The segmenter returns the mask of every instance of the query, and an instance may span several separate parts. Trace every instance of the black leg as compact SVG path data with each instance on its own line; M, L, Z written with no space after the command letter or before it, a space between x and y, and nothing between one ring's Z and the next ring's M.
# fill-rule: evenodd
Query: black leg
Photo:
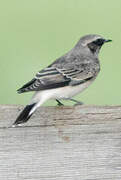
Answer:
M68 100L75 102L77 103L74 105L83 105L84 103L71 98L68 98Z
M56 105L60 106L64 106L64 104L62 104L57 98L56 100L58 104Z

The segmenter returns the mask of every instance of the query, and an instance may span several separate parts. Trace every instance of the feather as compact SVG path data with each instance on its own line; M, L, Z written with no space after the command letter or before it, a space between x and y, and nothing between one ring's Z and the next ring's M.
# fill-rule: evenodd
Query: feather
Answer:
M27 105L17 118L13 125L14 126L18 125L19 124L27 122L29 118L30 118L33 113L31 113L31 111L36 104L37 103L32 103L34 104Z

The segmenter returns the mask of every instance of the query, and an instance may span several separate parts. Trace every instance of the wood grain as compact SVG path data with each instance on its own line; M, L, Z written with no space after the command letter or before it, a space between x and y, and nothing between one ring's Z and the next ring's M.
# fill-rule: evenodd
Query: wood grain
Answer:
M0 180L71 180L121 180L121 106L87 106L63 107L41 107L23 127L10 128L12 124L19 113L23 108L23 106L13 105L0 105Z

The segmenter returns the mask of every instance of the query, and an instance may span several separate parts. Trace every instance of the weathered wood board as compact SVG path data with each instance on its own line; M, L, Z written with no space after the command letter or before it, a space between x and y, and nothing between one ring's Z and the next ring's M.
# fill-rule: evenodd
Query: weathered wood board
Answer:
M12 124L22 108L22 106L10 105L0 105L0 180L71 180L121 180L121 106L87 106L63 107L41 107L23 127L10 128Z

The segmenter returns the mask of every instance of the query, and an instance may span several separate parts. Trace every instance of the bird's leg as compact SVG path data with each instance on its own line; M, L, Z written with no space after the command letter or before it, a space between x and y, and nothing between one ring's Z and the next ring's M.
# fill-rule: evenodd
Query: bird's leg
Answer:
M77 103L74 105L83 105L84 103L80 101L74 100L76 99L68 98L68 100L75 102Z
M58 104L56 105L60 106L64 106L64 104L62 104L57 98L56 100Z

